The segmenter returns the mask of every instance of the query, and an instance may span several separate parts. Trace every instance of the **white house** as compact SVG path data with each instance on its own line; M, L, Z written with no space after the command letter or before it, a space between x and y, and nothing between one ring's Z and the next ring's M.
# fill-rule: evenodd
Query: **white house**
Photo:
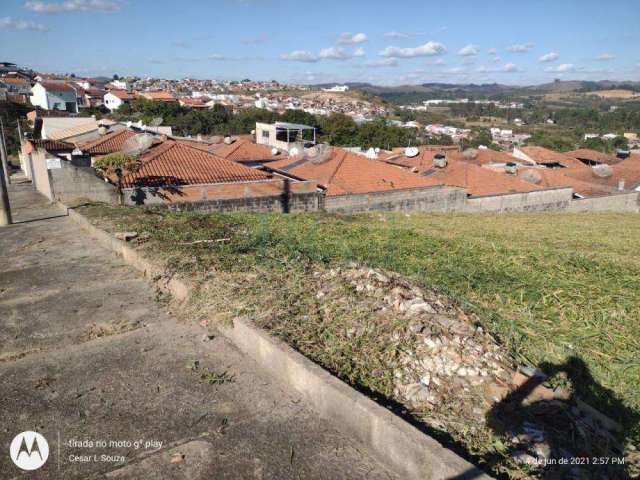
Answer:
M37 83L32 88L30 100L33 106L39 107L46 110L61 110L76 113L78 112L77 95L76 90L71 86L64 82L42 81Z
M121 106L125 104L129 104L135 99L135 95L133 93L122 90L112 90L104 95L104 104L108 109L112 111L117 110Z
M321 89L325 92L337 93L341 93L345 92L349 90L349 86L345 85L335 85L335 86L328 88Z

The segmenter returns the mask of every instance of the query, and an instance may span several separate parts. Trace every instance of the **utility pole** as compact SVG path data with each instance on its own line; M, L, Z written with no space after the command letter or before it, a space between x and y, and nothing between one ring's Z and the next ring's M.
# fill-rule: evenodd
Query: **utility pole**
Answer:
M10 171L8 167L8 162L6 146L4 134L4 128L2 119L0 116L0 159L2 163L3 176L6 180L5 183L10 183Z
M7 187L5 180L4 170L0 168L0 226L8 225L12 223L12 220Z

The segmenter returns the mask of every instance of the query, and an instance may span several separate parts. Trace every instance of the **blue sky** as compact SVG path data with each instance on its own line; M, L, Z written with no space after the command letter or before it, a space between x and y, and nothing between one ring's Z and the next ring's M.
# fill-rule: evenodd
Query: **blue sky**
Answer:
M306 83L360 81L391 85L429 82L532 84L558 79L587 79L640 80L640 13L637 0L454 0L440 1L422 0L370 1L352 0L215 0L206 1L168 0L0 0L0 61L11 61L43 71L72 72L78 75L134 75L172 78L259 79Z

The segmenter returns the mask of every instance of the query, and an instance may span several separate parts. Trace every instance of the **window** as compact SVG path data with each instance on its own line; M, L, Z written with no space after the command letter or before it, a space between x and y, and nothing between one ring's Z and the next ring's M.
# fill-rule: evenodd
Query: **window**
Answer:
M262 130L262 138L270 139L268 138L270 138L270 132L267 130Z

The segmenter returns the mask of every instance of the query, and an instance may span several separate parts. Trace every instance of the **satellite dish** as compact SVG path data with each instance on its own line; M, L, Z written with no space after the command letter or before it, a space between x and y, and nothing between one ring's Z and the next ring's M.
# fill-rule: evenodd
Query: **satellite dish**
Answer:
M123 144L122 149L123 153L133 156L137 156L142 154L152 146L154 141L154 137L152 135L144 133L145 134L138 134L126 140Z
M612 176L613 174L613 169L608 165L604 164L600 164L593 167L592 166L592 171L595 176L601 178L607 178Z
M377 155L375 149L372 147L367 150L366 155L365 153L366 158L372 159L376 159L377 157Z
M163 117L159 116L154 118L153 118L149 125L155 127L162 125L163 121Z
M304 150L304 151L307 157L314 158L318 155L319 152L317 148L316 147L312 147L310 148Z
M98 129L98 134L102 136L106 135L107 131L107 128L104 126L100 126Z
M374 149L376 154L377 153L378 153L382 150L378 147L377 147Z
M536 184L540 184L542 181L542 175L538 172L534 170L526 170L525 172L521 174L521 178L526 181L530 183Z
M232 144L233 142L233 140L231 136L225 136L224 139L224 143L228 145Z
M271 149L271 153L273 156L278 155L279 151L278 149L274 147L274 148Z
M81 149L76 147L72 152L72 155L75 156L79 156L83 155L83 153Z
M300 154L299 148L295 147L294 147L289 150L289 155L292 156L296 156Z
M131 128L133 124L131 121L127 121L126 126L128 127L126 128Z
M418 148L414 147L407 147L404 152L406 157L411 158L416 157L419 153L419 152Z
M250 133L252 134L250 135L255 135L256 132L255 129L252 129Z

